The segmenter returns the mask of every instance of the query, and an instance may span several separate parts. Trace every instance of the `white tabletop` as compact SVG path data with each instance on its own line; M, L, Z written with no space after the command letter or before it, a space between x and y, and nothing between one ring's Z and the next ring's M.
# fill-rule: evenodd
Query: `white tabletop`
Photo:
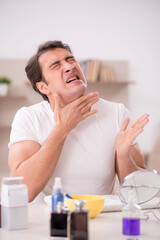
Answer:
M29 224L28 229L22 230L18 230L10 231L0 228L0 240L48 240L50 233L49 225L50 217L50 209L45 203L41 204L35 203L30 203L28 210L28 218ZM90 240L107 240L105 239L120 240L125 238L122 234L122 212L109 212L107 213L103 213L99 214L96 218L89 220L89 228ZM149 214L150 217L148 221L142 220L141 223L141 235L140 240L160 240L160 221L156 220L152 213Z

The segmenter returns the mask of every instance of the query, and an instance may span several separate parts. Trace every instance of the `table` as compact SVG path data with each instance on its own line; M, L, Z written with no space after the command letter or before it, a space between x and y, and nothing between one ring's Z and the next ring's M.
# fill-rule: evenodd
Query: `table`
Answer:
M29 224L28 229L23 230L19 230L9 231L5 229L0 228L0 240L48 240L50 233L49 225L50 217L50 208L44 203L30 203L28 207L28 220ZM122 212L109 212L107 213L102 213L97 216L94 219L90 219L89 224L89 230L90 240L104 240L108 239L117 240L123 240L126 238L122 234ZM150 213L150 217L148 221L142 220L141 223L141 235L140 240L160 240L160 221L156 220L156 218Z

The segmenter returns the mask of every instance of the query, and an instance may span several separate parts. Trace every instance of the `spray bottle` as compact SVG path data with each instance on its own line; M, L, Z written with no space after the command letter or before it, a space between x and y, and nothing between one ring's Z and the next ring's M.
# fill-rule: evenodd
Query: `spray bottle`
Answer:
M57 204L58 202L62 202L63 204L64 199L63 192L62 194L62 189L61 178L57 177L58 178L55 178L53 189L52 200L52 211L57 210Z

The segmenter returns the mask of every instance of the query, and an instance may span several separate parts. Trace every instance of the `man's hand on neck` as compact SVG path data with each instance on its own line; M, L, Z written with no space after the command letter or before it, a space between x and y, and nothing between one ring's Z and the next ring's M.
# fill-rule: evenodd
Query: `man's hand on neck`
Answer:
M96 113L97 111L96 109L92 110L91 109L92 105L96 103L99 100L98 95L100 93L96 92L91 92L93 93L88 93L69 103L65 105L64 104L61 98L58 94L54 94L54 113L55 127L60 127L68 136L68 134L71 130L75 128L78 123Z

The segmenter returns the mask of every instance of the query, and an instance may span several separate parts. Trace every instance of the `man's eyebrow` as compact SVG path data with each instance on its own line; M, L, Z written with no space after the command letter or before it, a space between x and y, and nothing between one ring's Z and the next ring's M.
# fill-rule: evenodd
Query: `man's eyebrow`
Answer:
M60 63L60 61L55 61L57 62L53 62L49 67L50 68L54 66L55 65ZM65 58L66 62L68 59L71 59L75 57L72 55Z
M66 56L65 60L71 59L75 57L72 55L67 57Z
M50 68L55 65L60 63L60 61L55 61L57 62L53 62L49 67Z

